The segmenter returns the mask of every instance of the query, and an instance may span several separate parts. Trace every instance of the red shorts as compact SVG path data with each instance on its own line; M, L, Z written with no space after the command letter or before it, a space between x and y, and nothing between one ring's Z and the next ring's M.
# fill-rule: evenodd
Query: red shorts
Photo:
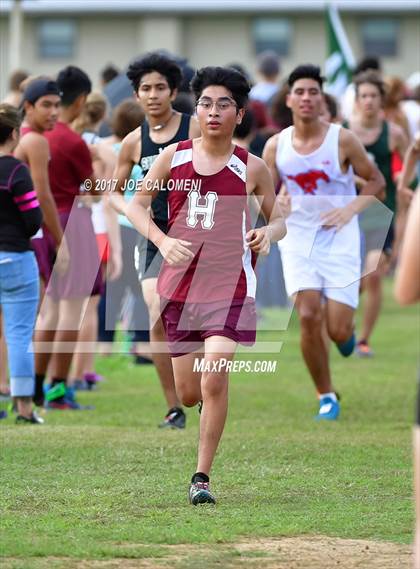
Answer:
M101 234L96 234L96 239L99 253L99 257L101 261L101 263L105 264L108 262L109 258L109 243L107 233L99 233Z
M256 339L256 328L257 320L256 315L255 300L251 298L229 301L222 301L207 303L187 303L161 298L161 316L171 357L178 357L195 351L201 348L206 338L213 336L223 336L229 338L238 343L250 346L254 344Z

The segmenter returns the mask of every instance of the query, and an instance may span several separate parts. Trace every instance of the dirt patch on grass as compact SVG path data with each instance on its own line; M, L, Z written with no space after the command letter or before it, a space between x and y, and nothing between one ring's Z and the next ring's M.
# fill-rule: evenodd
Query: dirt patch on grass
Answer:
M260 540L236 544L235 548L245 555L249 552L261 552L269 555L261 560L258 566L266 569L338 569L409 569L412 556L412 546L404 546L391 543L360 540L353 540L323 537L300 537Z
M273 539L245 540L235 544L199 545L181 545L161 546L162 557L148 556L147 551L148 546L144 544L121 544L115 547L116 558L104 560L83 560L53 557L24 559L12 558L3 559L1 563L3 569L47 569L142 569L166 569L170 567L180 569L239 569L243 568L260 569L410 569L412 565L412 546L399 545L391 543L362 540L350 540L318 536L316 537L292 537ZM141 547L141 553L133 550Z

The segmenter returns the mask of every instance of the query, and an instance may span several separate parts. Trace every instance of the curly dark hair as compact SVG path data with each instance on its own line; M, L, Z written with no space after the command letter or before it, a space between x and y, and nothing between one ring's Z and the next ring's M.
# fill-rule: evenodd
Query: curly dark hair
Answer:
M166 78L171 91L171 93L181 85L182 79L182 72L180 66L172 59L158 52L152 52L147 54L143 57L134 61L128 68L126 75L131 82L135 91L137 92L140 84L141 78L146 74L156 71Z
M197 101L200 97L203 90L207 87L216 85L224 87L230 91L234 100L240 109L245 107L248 99L248 94L250 90L250 86L246 77L241 73L233 68L223 67L212 67L208 66L198 70L192 80L191 85Z
M322 89L325 78L321 75L320 67L310 64L304 64L296 67L291 73L288 78L287 82L290 88L292 88L294 83L298 80L303 79L311 79L316 81Z

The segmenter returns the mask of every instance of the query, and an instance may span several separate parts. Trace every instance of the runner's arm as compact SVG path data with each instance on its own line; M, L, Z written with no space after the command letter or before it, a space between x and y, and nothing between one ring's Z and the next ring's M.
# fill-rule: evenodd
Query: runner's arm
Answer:
M107 276L111 281L117 279L121 275L122 269L122 247L120 226L118 221L118 217L117 213L110 203L110 194L106 194L102 197L103 201L103 210L109 245L109 260L107 268Z
M263 151L262 158L266 164L268 168L272 178L275 189L280 182L280 178L278 170L276 164L275 160L278 140L278 135L276 134L269 139L266 143Z
M37 199L34 195L33 183L30 176L28 168L23 163L19 168L14 171L13 177L9 182L13 199L19 211L25 227L25 231L28 238L32 237L38 231L41 226L42 220L42 213Z
M385 187L385 179L377 167L370 161L366 152L363 146L359 140L352 132L347 129L341 129L339 142L340 162L353 167L355 175L365 180L359 195L351 199L349 203L343 207L337 207L325 212L321 214L322 226L327 228L332 226L338 231L343 227L350 222L353 217L371 205L379 196Z
M410 304L420 301L420 197L420 192L417 190L412 201L409 212L408 220L402 245L400 257L400 262L397 271L394 293L397 300L402 304Z
M272 177L268 168L263 160L250 154L248 158L248 173L253 189L252 191L257 198L261 206L261 210L265 218L267 225L261 228L257 228L249 231L246 236L249 246L255 253L268 254L270 249L270 243L280 241L286 234L286 224L281 212L280 206L276 199Z
M411 144L404 158L404 162L403 167L397 188L399 192L403 191L408 188L408 187L415 177L415 170L417 163L420 158L420 134L412 144Z
M32 138L32 133L28 133L22 141L23 146L28 159L28 164L37 196L43 216L43 221L53 237L57 247L57 250L63 238L63 231L59 219L58 211L50 188L48 174L49 149L47 140L40 136L37 136L36 140Z
M127 203L124 197L125 186L130 176L134 164L133 155L135 147L138 141L138 128L136 130L128 134L123 141L118 157L113 176L113 187L111 192L110 203L118 213L126 215Z
M394 146L401 159L402 159L403 161L409 146L409 141L403 129L397 125L391 123L391 134L393 138Z
M343 144L346 160L353 168L355 175L361 178L365 181L358 197L351 202L348 207L350 212L354 215L359 213L373 203L374 199L379 197L381 193L385 191L385 180L382 174L369 158L364 147L358 138L350 131L343 128L340 138L340 143Z
M150 240L158 247L165 235L152 220L149 209L152 201L157 197L158 187L165 187L170 175L171 164L173 155L176 149L177 144L173 144L166 148L156 159L148 173L142 182L141 188L137 190L133 198L126 207L126 215L128 219L139 232L142 235Z
M138 190L126 210L127 217L136 229L145 237L154 243L159 249L165 260L170 264L182 263L193 258L193 254L187 247L192 244L183 240L171 238L161 231L151 218L150 211L150 206L153 199L156 198L159 188L165 187L170 176L171 165L173 156L179 143L175 143L167 147L156 159L148 173L144 179L140 190Z

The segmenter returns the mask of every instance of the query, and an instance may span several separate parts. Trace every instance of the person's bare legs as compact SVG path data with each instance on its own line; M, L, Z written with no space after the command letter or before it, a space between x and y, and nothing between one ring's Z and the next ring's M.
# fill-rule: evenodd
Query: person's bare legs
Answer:
M366 276L363 279L363 291L365 295L363 313L362 327L359 336L359 340L368 343L381 310L382 302L382 280L387 264L387 257L382 251L374 250L369 252L366 259L365 272Z
M71 299L61 300L59 304L59 315L57 329L54 340L54 349L51 361L51 373L53 378L67 380L72 362L74 350L76 346L81 320L82 311L86 298L80 298L76 299Z
M176 407L180 407L180 402L177 395L175 387L174 376L171 359L166 347L166 338L163 324L160 315L160 298L156 290L157 284L157 277L143 280L142 285L143 296L149 312L150 330L150 354L157 371L165 398L169 409Z
M225 424L228 407L228 382L229 374L227 370L220 368L216 371L205 371L201 378L201 387L203 406L200 418L200 432L197 467L196 472L201 472L209 475ZM209 362L232 361L236 352L237 343L225 337L217 336L211 336L205 340L205 353L204 357L205 363Z
M300 320L301 334L301 348L304 359L318 393L320 394L331 393L333 390L330 373L328 357L328 352L323 335L323 311L321 303L321 292L316 290L305 290L298 293L296 299L296 306Z
M53 300L50 296L46 294L41 304L36 323L34 335L35 347L35 371L37 375L45 376L47 372L53 349L53 344L58 323L59 308L59 304Z
M183 405L190 407L196 405L199 401L203 402L202 411L200 417L200 432L196 473L197 472L209 475L226 420L228 405L228 371L225 367L218 367L216 371L206 371L202 373L194 371L194 360L204 358L204 367L210 361L210 369L213 362L229 362L233 359L237 344L231 339L220 336L213 336L205 340L204 354L196 352L172 359L177 393Z
M328 359L329 359L330 350L331 344L331 340L328 334L327 324L326 309L326 305L322 306L322 331L321 331ZM319 399L321 394L317 391L317 395Z
M22 416L26 418L30 418L32 416L33 410L33 401L32 397L16 397L15 400L16 400L17 412L19 416Z
M325 349L327 353L328 356L330 352L331 340L331 339L328 333L327 319L326 312L326 306L323 306L322 309L323 313L322 326L322 337L325 345Z
M350 306L340 302L331 299L327 299L325 310L328 336L333 342L342 344L349 340L353 333L354 325L354 309Z
M203 399L201 389L201 372L194 371L194 361L197 359L201 360L204 356L203 352L197 351L178 357L172 358L172 364L177 395L179 399L185 407L192 407L198 404Z
M416 524L414 546L414 565L415 569L420 569L420 426L416 425L414 429L414 486L415 506Z
M71 383L76 379L83 379L85 373L94 372L95 349L97 342L98 318L98 306L100 297L97 295L89 298L87 302L78 336L78 341L73 360L73 370Z

